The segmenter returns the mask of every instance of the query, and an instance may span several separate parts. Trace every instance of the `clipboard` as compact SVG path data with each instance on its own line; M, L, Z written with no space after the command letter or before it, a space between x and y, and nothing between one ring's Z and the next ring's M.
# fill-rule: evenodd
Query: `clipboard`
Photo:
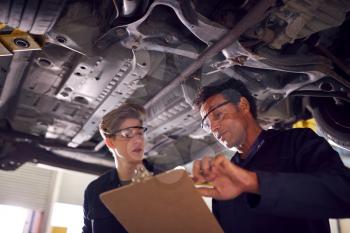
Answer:
M200 195L195 189L193 181L184 170L174 170L145 179L140 182L131 184L100 194L100 198L105 205L124 227L130 233L224 233L222 229Z

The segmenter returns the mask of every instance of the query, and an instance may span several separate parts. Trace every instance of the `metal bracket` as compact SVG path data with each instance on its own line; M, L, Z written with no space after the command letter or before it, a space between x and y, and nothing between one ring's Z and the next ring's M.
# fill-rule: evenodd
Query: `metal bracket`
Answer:
M17 52L26 51L41 50L41 48L31 36L27 33L18 30L14 30L12 33L8 34L0 35L0 41L7 49L8 50L13 53Z

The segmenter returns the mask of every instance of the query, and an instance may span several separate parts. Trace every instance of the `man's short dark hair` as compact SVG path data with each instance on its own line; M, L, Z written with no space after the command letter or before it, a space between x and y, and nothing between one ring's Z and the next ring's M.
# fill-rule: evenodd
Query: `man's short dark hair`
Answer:
M232 101L232 103L237 104L239 101L239 97L245 97L248 101L250 105L250 111L255 119L257 116L257 110L256 103L254 98L244 84L239 80L234 79L230 79L224 82L219 80L201 88L198 92L196 97L194 103L198 109L199 109L204 102L209 98L217 94L222 94L228 100Z

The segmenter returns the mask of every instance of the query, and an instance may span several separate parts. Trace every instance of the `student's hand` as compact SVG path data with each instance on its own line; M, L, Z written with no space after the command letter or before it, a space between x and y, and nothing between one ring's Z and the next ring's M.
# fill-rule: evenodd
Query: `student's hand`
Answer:
M230 162L225 156L219 155L214 158L210 158L206 157L201 160L195 161L193 167L193 178L194 182L199 183L203 183L207 182L211 183L214 187L201 187L197 188L201 195L214 198L220 200L225 200L232 199L238 196L244 192L257 193L259 192L258 181L256 173L243 169Z

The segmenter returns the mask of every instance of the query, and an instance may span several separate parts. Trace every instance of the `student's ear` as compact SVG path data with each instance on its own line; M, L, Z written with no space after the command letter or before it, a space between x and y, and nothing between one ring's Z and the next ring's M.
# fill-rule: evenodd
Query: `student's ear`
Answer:
M241 112L244 114L246 114L250 112L250 105L248 100L244 97L240 97L239 107Z
M106 146L110 148L114 148L115 147L113 142L112 142L111 138L106 138L105 141Z

